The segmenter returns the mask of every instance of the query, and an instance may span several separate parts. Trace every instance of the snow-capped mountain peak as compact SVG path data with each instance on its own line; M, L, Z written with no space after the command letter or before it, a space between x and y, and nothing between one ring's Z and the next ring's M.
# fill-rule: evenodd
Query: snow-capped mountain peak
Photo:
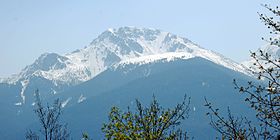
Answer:
M280 58L280 51L279 36L273 38L273 42L271 43L266 44L255 51L258 57L260 55L260 51L261 51L265 54L267 53L269 56L271 60L277 60ZM243 65L249 69L258 73L259 69L256 65L254 65L256 62L256 60L252 58L249 58L249 59L241 63ZM261 59L259 59L258 62L259 63L263 65L263 67L268 68L268 67L272 67L275 66L270 63L266 63L268 62ZM275 63L279 63L276 61L275 61Z
M200 47L194 43L187 39L167 32L156 29L147 28L125 27L114 29L109 29L102 33L87 46L86 47L64 55L60 55L53 53L46 53L42 55L32 64L23 69L19 74L13 77L2 81L16 82L26 80L33 76L41 77L53 82L55 85L62 84L66 84L71 85L80 83L89 80L108 68L120 62L122 63L127 62L132 62L136 60L152 60L155 56L161 58L166 55L169 56L179 56L183 55L186 57L193 57L197 56L205 58L213 62L234 70L241 72L245 72L245 69L237 63L234 62L217 53Z

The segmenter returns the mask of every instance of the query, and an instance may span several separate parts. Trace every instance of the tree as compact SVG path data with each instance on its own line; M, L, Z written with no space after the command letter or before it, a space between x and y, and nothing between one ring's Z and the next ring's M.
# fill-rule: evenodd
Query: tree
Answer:
M206 104L204 105L209 108L210 111L205 114L208 115L210 119L210 124L220 135L221 133L221 139L228 139L233 140L231 139L238 140L244 140L251 139L255 140L264 139L264 140L269 138L268 135L262 135L263 130L259 130L254 126L252 124L246 117L241 117L243 116L237 117L233 116L229 108L228 109L228 113L227 118L226 118L221 115L220 116L219 110L218 108L214 108L212 104L205 99Z
M103 126L102 131L104 132L107 139L124 139L130 140L135 139L158 140L163 140L161 139L171 140L188 139L186 132L184 132L178 127L181 123L181 119L182 120L188 117L189 110L190 98L187 103L186 95L182 103L176 105L176 107L172 109L165 109L160 106L158 102L154 97L149 107L144 107L137 99L136 102L137 107L135 112L130 111L129 106L127 112L122 112L118 107L112 107L111 111L109 115L109 122Z
M253 126L251 122L244 117L239 118L235 117L229 112L227 120L218 113L218 109L214 109L211 103L206 100L206 105L209 109L211 111L207 113L211 120L211 124L224 138L231 139L280 139L279 135L280 133L280 58L276 56L273 56L264 50L260 50L257 52L251 52L251 56L255 62L251 68L252 75L255 75L261 84L255 82L249 81L247 85L239 85L235 79L234 82L235 88L239 90L240 93L248 95L245 101L249 103L250 107L256 111L256 117L258 121L259 126ZM280 22L279 20L280 12L277 5L274 9L267 5L262 6L267 9L274 15L268 16L265 14L259 14L261 20L270 30L270 34L274 35L278 35L280 32ZM261 38L266 41L271 45L276 47L280 47L279 36L278 36L267 39Z
M36 90L35 93L36 99L35 103L36 107L34 110L35 113L38 117L39 121L41 125L41 129L40 131L44 137L43 138L43 139L48 140L68 140L70 135L67 129L67 125L66 124L62 124L60 123L60 119L62 112L61 102L58 99L54 101L53 105L51 106L47 104L47 105L48 106L44 107L41 100L40 99L38 90ZM26 139L33 140L39 140L39 136L37 133L30 130L28 130L26 134Z

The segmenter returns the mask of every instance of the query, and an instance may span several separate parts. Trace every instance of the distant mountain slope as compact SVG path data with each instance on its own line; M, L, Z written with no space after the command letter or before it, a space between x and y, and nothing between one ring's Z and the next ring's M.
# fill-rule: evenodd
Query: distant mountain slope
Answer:
M151 63L147 63L139 65L139 63L127 64L117 67L113 69L109 69L92 79L80 85L74 87L62 94L61 99L67 104L65 114L66 119L73 133L74 138L79 138L81 129L89 133L93 134L94 139L102 139L103 135L100 130L102 123L106 121L109 110L113 106L118 106L125 110L127 106L135 106L135 98L139 99L146 104L150 101L152 96L155 95L163 106L168 107L174 106L178 102L180 102L185 94L191 97L191 110L190 118L182 124L196 139L214 139L216 135L209 124L209 120L205 115L207 108L203 106L205 104L204 97L208 99L221 109L224 114L228 106L232 109L233 113L245 115L250 118L254 116L254 114L245 103L243 97L234 88L232 81L235 77L241 84L252 79L244 74L237 72L216 64L206 59L199 57L184 59L176 58L171 61L162 60ZM81 96L83 99L81 102Z
M155 55L147 59L141 58L123 62L115 65L106 70L87 82L71 87L61 93L57 93L55 97L48 99L44 98L44 102L50 102L55 98L59 98L62 102L64 109L63 120L68 122L72 136L76 139L80 138L82 131L86 131L93 135L94 139L101 139L103 135L100 130L102 123L106 121L110 107L115 105L125 109L128 105L133 106L136 98L140 99L145 104L149 102L153 94L157 96L161 104L167 107L171 106L182 100L185 93L192 98L191 103L191 109L193 110L189 119L183 123L183 126L189 130L191 135L199 139L210 139L214 138L214 133L212 128L208 125L209 119L205 117L206 109L204 106L204 97L206 97L216 105L222 109L226 110L227 105L231 107L233 111L244 115L253 116L248 107L244 103L242 98L233 87L232 81L234 78L238 79L241 83L252 79L243 73L237 72L212 62L204 58L198 57L190 57L186 54L182 53L166 53L168 54ZM5 105L0 110L9 115L3 115L0 124L7 127L0 127L0 131L4 134L1 138L18 139L22 139L27 128L33 128L37 129L38 123L32 110L33 106L24 106L18 110L12 103L10 106ZM15 131L18 135L13 135ZM200 131L207 132L202 134ZM13 91L6 91L11 93Z

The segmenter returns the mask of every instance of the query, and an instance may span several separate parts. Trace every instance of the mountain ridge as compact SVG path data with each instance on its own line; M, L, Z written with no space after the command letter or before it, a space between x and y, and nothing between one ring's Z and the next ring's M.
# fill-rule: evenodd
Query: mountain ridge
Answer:
M41 91L47 96L48 92L55 94L60 92L69 87L80 84L93 78L107 69L118 65L122 65L126 62L139 60L144 59L154 59L155 56L159 56L163 59L169 59L170 56L163 56L166 54L172 54L173 59L179 56L183 56L184 58L201 57L223 66L239 72L247 74L247 72L245 68L232 60L218 53L203 48L186 38L178 36L168 32L150 28L122 27L115 29L108 29L102 33L87 46L83 48L64 55L60 55L56 53L45 53L36 59L34 63L25 67L20 73L6 79L0 79L0 83L7 83L17 85L22 89L18 94L22 101L15 103L18 105L22 105L25 101L25 92L34 90L36 88L42 88L42 85L38 85L38 80L48 86L44 87L45 91Z
M280 50L279 45L280 47L279 40L279 36L276 37L272 39L274 40L270 43L266 44L259 48L255 51L252 52L256 54L256 57L259 57L261 51L265 54L267 53L270 59L276 63L278 64L279 63L278 60L280 57ZM240 63L249 69L250 70L254 72L259 72L259 68L255 65L253 64L256 63L256 59L255 61L252 57ZM262 59L259 58L258 61L264 68L274 67L273 64L269 63L268 63Z
M22 79L27 80L29 76L35 75L43 77L52 81L70 84L75 84L87 81L114 64L126 60L143 56L158 54L169 52L182 52L197 53L193 51L201 50L198 55L207 58L212 61L221 58L226 60L227 62L219 60L218 64L233 68L234 67L239 67L234 70L244 72L243 68L233 61L215 52L203 48L183 37L180 37L171 33L156 29L148 28L125 27L121 27L117 29L111 28L102 33L87 46L83 48L64 55L60 55L55 53L45 53L38 57L33 64L26 66L20 73L5 79L1 78L0 82L10 83L14 83ZM48 64L47 60L54 61L54 56L57 60L52 64ZM46 62L39 67L38 66L38 61ZM228 66L230 62L235 66ZM211 57L217 57L212 59Z

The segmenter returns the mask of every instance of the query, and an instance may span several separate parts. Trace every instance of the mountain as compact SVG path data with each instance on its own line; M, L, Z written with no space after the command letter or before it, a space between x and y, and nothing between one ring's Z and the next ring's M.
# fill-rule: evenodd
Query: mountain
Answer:
M43 54L32 64L24 68L20 73L5 79L0 79L1 83L17 85L16 86L22 90L17 91L18 100L14 104L19 106L26 104L26 99L29 100L27 104L32 104L32 97L29 97L33 91L38 88L41 90L43 96L48 97L52 96L70 87L81 83L91 79L108 68L120 62L140 57L171 52L184 52L191 56L199 56L207 59L215 63L240 72L246 73L246 70L239 64L217 53L200 47L194 43L187 39L161 30L146 28L122 27L117 29L109 29L101 34L86 47L64 55L60 55L55 53L47 53Z
M261 51L268 54L269 55L271 60L276 60L278 61L280 57L280 47L279 49L280 44L279 44L280 42L278 41L279 39L279 37L277 37L273 39L272 43L267 44L261 47L254 52L258 55L259 55ZM247 60L241 63L241 64L249 69L251 69L253 71L258 72L258 68L253 64L257 62L252 58L251 58ZM270 64L272 63L266 63L268 62L261 60L263 59L259 59L259 63L263 65L263 66L267 68L272 66L274 66ZM280 62L275 62L278 63Z
M235 78L243 82L251 79L248 75L246 68L218 53L203 48L185 38L170 33L155 29L128 27L123 27L116 29L109 29L101 34L86 47L64 55L60 55L55 53L47 53L43 54L32 64L25 67L20 73L5 79L0 79L0 112L5 112L5 115L0 115L0 124L7 127L0 127L0 136L4 139L22 139L27 128L36 128L36 117L33 112L34 92L36 89L40 89L40 95L46 102L50 102L57 97L63 101L62 105L65 110L64 116L69 125L76 140L83 131L93 132L94 136L98 139L102 138L100 130L101 123L106 121L106 116L111 106L117 105L123 108L129 105L133 105L134 99L138 98L146 104L150 100L153 94L157 96L162 103L168 107L180 101L185 93L192 98L193 107L192 118L188 119L196 123L184 124L188 128L194 128L190 131L196 136L200 137L197 130L211 131L204 114L206 110L202 108L204 96L216 102L218 106L225 107L224 105L232 106L234 110L250 114L243 103L241 98L233 88L232 81ZM206 135L201 135L201 139L207 137ZM213 133L210 134L212 139ZM12 135L15 133L19 135Z
M72 136L76 139L80 137L81 129L91 134L94 139L103 139L103 134L100 129L103 123L107 121L108 114L112 106L117 106L124 110L129 106L133 110L135 107L135 99L139 99L146 107L151 100L154 94L164 107L174 107L176 103L181 102L185 94L191 98L191 111L187 120L183 121L182 128L187 130L196 139L211 139L215 138L216 134L209 124L210 119L205 115L208 110L204 105L205 104L204 97L213 103L215 107L219 107L222 114L226 115L227 107L230 107L232 113L238 116L241 114L249 118L254 118L254 113L244 101L244 96L240 95L232 83L234 78L241 84L254 79L246 75L214 63L204 58L198 57L193 57L189 58L176 55L176 56L169 54L162 57L156 61L146 63L134 60L130 63L122 63L103 72L89 81L73 87L61 94L61 98L66 107L64 116L66 122L69 122L69 126L72 131Z

